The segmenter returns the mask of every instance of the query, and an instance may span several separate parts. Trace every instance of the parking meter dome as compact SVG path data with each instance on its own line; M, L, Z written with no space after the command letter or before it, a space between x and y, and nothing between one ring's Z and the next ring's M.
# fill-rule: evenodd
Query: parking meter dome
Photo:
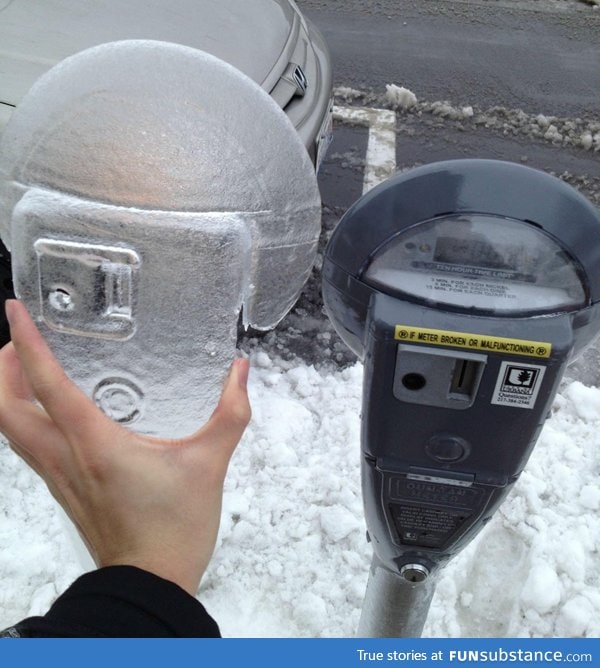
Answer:
M578 354L597 334L600 309L600 216L596 207L570 185L539 170L509 162L479 159L461 159L429 164L391 177L356 202L345 214L330 239L323 264L323 296L327 312L342 339L362 359L368 330L365 325L373 293L381 292L445 311L462 311L475 317L542 318L565 311L571 312L577 334L572 355Z
M66 59L39 80L12 115L0 143L0 235L12 253L15 287L68 372L114 418L147 433L187 434L213 409L223 372L233 356L238 314L242 309L245 323L261 330L273 327L291 308L312 268L320 227L320 201L314 168L304 147L284 112L257 84L230 65L206 53L180 45L149 41L126 41L101 45Z

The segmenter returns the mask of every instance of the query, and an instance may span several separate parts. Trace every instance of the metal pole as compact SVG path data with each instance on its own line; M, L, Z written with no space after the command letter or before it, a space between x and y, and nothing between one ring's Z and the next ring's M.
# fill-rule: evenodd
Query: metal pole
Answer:
M371 566L358 631L358 637L389 638L420 637L424 626L435 589L435 576L431 574L427 568L420 564L410 564L403 566L399 574L391 571L384 567L375 554Z

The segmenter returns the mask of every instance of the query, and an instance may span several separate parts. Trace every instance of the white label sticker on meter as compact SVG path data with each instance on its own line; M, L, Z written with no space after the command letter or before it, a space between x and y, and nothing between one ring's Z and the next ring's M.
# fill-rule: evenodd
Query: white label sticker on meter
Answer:
M451 292L457 295L468 295L472 297L476 297L488 299L492 298L496 299L515 300L521 297L522 287L524 286L519 285L519 291L509 284L483 281L475 281L446 277L431 276L424 280L425 288L433 292L437 297L441 293ZM486 305L482 303L480 305Z
M530 308L537 309L550 303L562 303L569 298L567 291L557 287L546 287L533 284L504 281L486 280L481 278L473 279L467 274L459 277L449 275L443 276L398 270L381 269L376 276L379 281L402 285L403 290L412 294L444 303L459 305L463 307L500 311L518 310L526 305Z
M508 406L519 408L532 409L535 405L539 390L541 386L545 370L544 366L504 361L501 366L491 402L492 404Z

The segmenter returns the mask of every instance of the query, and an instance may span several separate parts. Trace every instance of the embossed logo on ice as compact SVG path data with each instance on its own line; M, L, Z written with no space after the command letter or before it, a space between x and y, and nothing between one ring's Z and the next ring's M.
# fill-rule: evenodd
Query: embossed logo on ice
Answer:
M532 409L535 404L545 371L545 366L506 362L501 365L492 400L492 404Z

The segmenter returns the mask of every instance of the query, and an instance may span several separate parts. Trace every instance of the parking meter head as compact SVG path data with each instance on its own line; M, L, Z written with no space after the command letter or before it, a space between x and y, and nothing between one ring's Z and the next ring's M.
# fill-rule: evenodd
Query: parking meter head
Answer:
M287 116L258 85L230 65L206 53L178 45L151 41L128 41L101 45L68 58L40 78L10 118L0 144L0 234L11 253L16 294L24 301L69 375L113 418L140 432L180 437L195 430L214 408L225 372L233 358L240 310L245 323L261 330L273 327L291 308L312 268L320 226L320 203L314 167Z
M583 196L561 181L533 169L498 161L462 160L430 165L394 177L368 194L349 210L332 236L325 256L323 292L327 311L340 335L365 362L362 431L362 470L367 524L376 554L388 568L397 570L407 563L422 563L430 569L450 558L486 524L521 473L534 446L567 363L594 338L600 327L600 214Z

